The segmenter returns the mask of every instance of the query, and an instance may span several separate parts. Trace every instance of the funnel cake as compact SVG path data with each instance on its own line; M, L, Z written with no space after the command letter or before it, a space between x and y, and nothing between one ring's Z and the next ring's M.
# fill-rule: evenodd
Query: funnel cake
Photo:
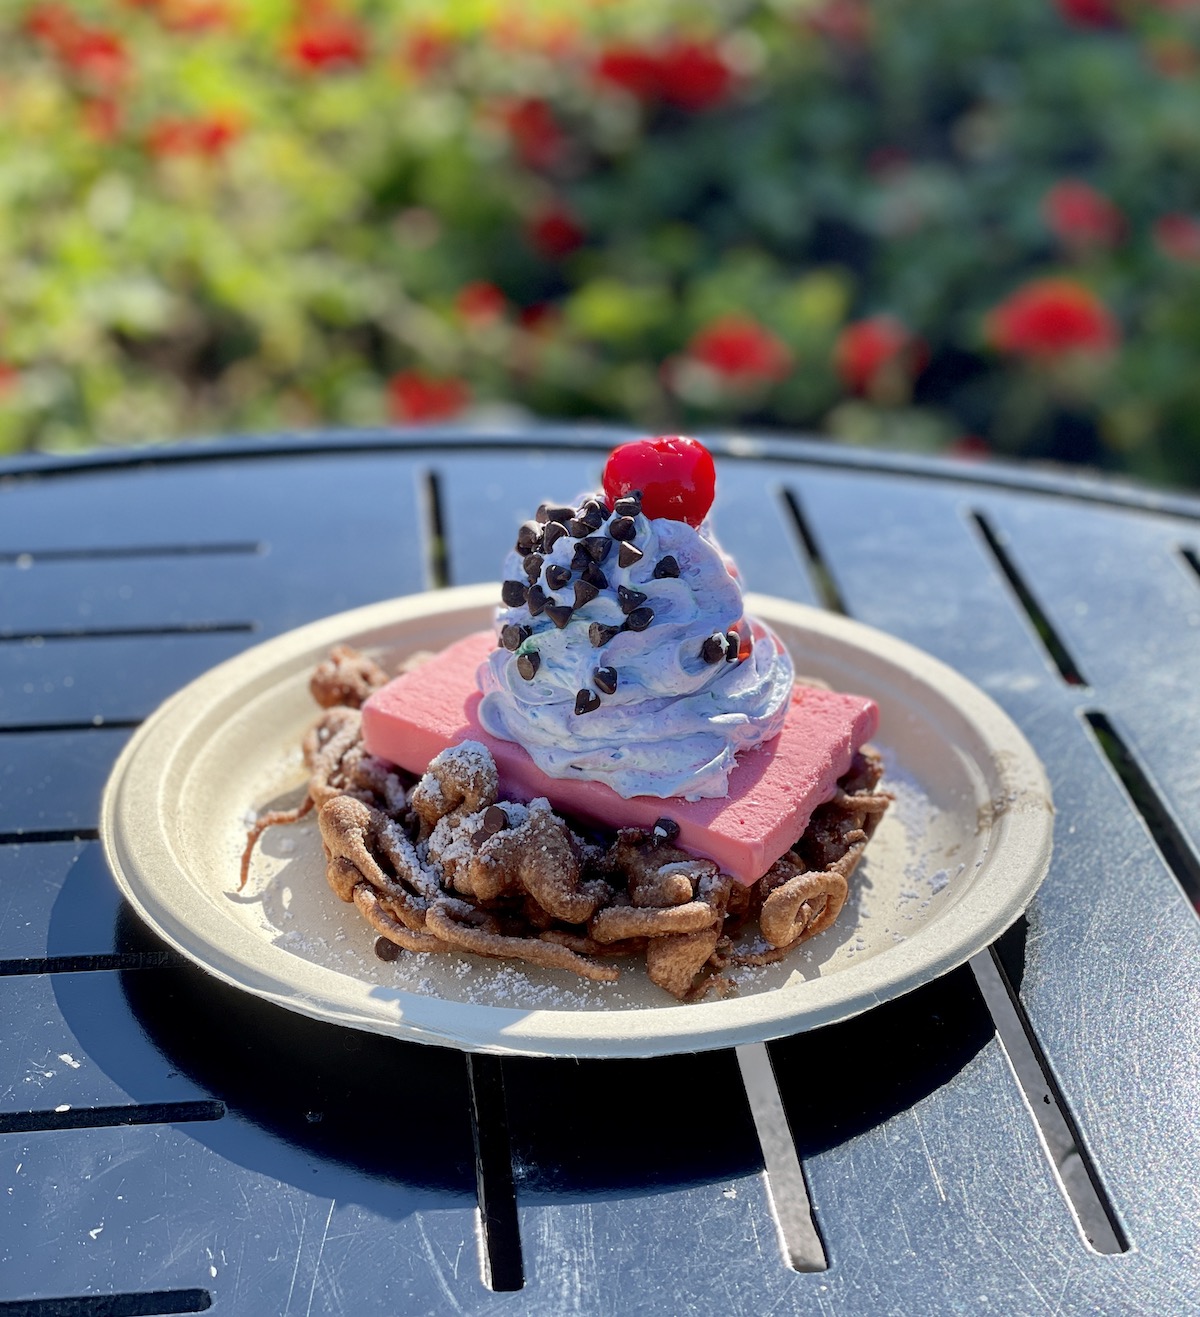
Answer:
M881 762L867 744L879 717L871 700L795 683L790 655L766 625L743 614L737 570L715 541L706 519L712 495L711 457L696 441L670 436L617 448L606 467L604 491L565 505L544 504L520 529L507 561L494 632L473 634L392 680L367 658L339 647L313 676L312 694L323 711L304 743L311 785L299 813L317 808L330 886L376 930L378 955L461 953L516 960L602 982L615 980L631 955L642 961L650 979L680 1001L734 988L736 967L775 961L834 923L846 899L850 877L891 797L878 790ZM248 837L242 875L261 828L291 816L266 814Z

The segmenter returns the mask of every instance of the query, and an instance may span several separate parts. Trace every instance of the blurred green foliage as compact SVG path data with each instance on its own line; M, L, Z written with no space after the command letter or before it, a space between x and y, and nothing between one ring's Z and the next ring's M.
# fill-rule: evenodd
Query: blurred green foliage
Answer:
M652 430L737 425L808 430L873 445L1083 461L1167 482L1200 486L1200 6L1195 0L996 0L986 7L955 0L594 0L593 4L318 0L75 0L9 9L0 29L0 451L57 450L251 430L528 415L619 419Z

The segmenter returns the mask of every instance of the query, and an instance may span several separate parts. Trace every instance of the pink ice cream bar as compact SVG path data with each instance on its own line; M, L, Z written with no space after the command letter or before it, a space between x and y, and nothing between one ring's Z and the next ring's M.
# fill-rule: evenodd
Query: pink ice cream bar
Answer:
M647 796L621 797L602 782L546 776L518 744L491 736L479 725L477 671L497 642L491 630L467 636L418 669L398 677L372 695L363 707L363 735L367 751L420 775L437 752L468 739L486 745L497 763L503 797L525 801L545 796L557 810L608 826L651 828L658 819L668 817L680 825L677 846L712 860L742 883L753 883L801 837L815 808L835 795L837 779L848 771L854 754L876 731L879 709L869 698L796 685L782 731L768 743L742 753L729 777L727 796L693 801Z

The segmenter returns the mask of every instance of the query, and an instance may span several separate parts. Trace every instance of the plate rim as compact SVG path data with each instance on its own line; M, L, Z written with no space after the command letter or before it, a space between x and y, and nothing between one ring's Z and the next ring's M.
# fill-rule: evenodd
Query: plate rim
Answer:
M1019 861L999 892L976 880L937 920L944 946L932 956L919 935L886 948L850 970L725 1000L621 1009L530 1009L457 1001L379 986L277 949L234 921L232 943L213 944L170 898L169 881L145 871L155 863L180 862L160 836L145 837L142 858L122 833L131 794L138 794L155 752L186 724L192 727L222 693L313 666L311 654L348 638L363 639L410 621L462 614L462 625L488 623L499 585L491 582L407 595L324 617L262 642L209 669L163 702L134 733L117 758L102 794L99 832L106 861L126 901L157 934L185 958L229 985L313 1018L411 1040L480 1052L559 1057L632 1057L706 1050L781 1037L851 1017L952 971L990 944L1024 912L1048 870L1053 841L1054 807L1044 766L1016 724L989 696L953 668L909 643L851 618L778 597L747 593L746 612L859 650L936 690L987 742L1007 798L990 823L997 840L988 850ZM281 971L271 972L238 951L253 946Z

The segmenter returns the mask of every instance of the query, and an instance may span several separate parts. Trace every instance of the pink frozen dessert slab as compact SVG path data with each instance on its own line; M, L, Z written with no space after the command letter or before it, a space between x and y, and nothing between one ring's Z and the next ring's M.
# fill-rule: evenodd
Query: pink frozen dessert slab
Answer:
M725 797L694 801L646 796L622 798L601 782L546 776L518 744L493 737L479 725L477 670L497 642L489 630L467 635L418 668L396 678L369 698L362 711L365 749L413 773L422 773L437 752L468 739L483 743L496 759L504 795L525 801L544 796L561 811L613 827L649 827L666 816L679 824L678 846L716 862L726 872L744 883L754 882L801 837L815 808L835 794L837 780L848 770L854 754L878 729L878 708L872 699L803 685L795 685L784 729L771 742L740 755Z

